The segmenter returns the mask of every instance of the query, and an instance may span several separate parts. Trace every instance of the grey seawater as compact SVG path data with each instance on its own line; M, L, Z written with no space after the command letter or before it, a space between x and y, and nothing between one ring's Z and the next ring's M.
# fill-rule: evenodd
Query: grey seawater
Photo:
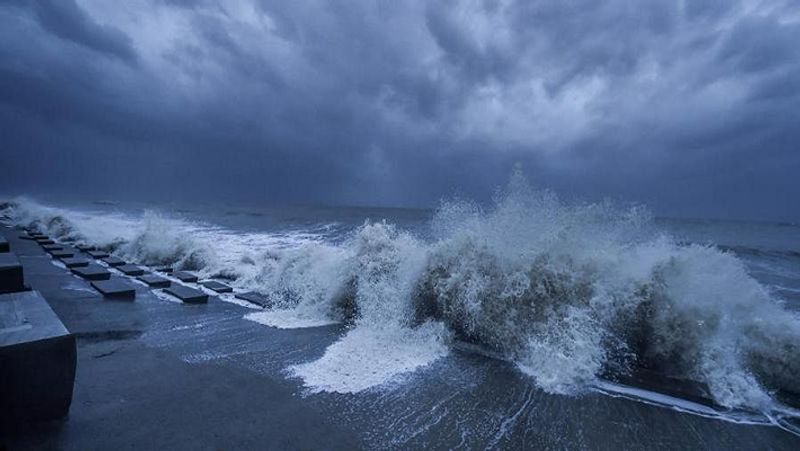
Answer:
M474 352L467 347L453 349L447 356L417 370L394 377L390 382L356 393L335 393L312 391L286 369L322 357L328 347L350 331L347 326L338 325L303 329L270 329L270 340L254 341L248 331L265 326L248 321L228 318L213 320L196 329L170 330L143 338L155 346L167 348L193 363L233 364L270 377L284 377L296 385L297 393L335 422L360 433L369 448L554 449L798 449L800 438L790 431L793 419L781 428L777 419L712 407L719 416L687 411L679 400L656 403L651 400L630 399L619 392L603 392L590 387L573 395L548 394L511 362ZM159 206L164 216L187 223L209 224L234 236L265 232L278 235L311 235L321 242L335 244L345 241L367 221L386 221L425 240L432 235L430 228L431 211L358 208L283 207L258 209L195 205L191 207ZM791 312L800 310L800 226L792 224L673 219L656 219L653 225L684 243L712 244L742 260L748 272ZM96 216L113 215L136 218L152 207L130 204L70 204L69 209ZM195 348L198 340L205 345L201 353Z

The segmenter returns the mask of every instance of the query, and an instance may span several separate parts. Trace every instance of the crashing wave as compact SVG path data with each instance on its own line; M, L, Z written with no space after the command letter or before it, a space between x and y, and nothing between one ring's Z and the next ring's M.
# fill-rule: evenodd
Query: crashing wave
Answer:
M800 318L783 308L733 254L711 246L682 244L657 230L644 208L619 209L609 204L566 205L550 192L532 190L518 174L488 210L467 202L444 202L432 221L433 238L423 240L384 222L366 222L340 244L311 239L283 246L266 245L255 253L249 237L246 246L233 246L233 233L146 213L143 218L89 215L44 207L24 199L5 211L17 224L34 225L55 236L107 246L124 257L142 263L170 263L233 279L233 285L269 295L278 310L253 314L251 318L277 327L338 321L348 323L348 332L318 360L295 366L290 371L316 390L359 391L427 365L444 355L457 342L472 343L513 362L548 393L581 393L603 378L621 378L641 370L699 383L716 403L727 407L770 410L776 390L800 393L800 385L794 376L800 369Z

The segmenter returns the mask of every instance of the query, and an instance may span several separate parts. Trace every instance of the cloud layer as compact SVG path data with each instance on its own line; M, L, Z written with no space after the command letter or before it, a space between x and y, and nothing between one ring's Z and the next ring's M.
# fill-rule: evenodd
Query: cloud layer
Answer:
M310 202L429 206L444 194L486 198L519 161L535 183L580 198L610 197L647 203L662 214L799 220L800 161L800 6L791 1L560 1L338 2L318 1L258 2L53 0L36 2L0 0L0 124L3 129L0 192L68 192L99 197L196 198L249 202Z

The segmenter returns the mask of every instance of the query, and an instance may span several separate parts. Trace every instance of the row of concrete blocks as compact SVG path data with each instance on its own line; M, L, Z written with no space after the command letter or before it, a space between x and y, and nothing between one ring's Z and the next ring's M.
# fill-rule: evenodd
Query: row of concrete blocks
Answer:
M77 357L75 337L66 328L39 292L32 290L25 285L22 266L5 238L0 235L0 309L0 421L9 423L63 418L68 413L72 398Z
M29 234L23 238L34 240L41 244L42 248L64 264L73 273L91 282L91 285L105 297L121 299L135 299L135 289L123 281L111 278L111 272L101 265L93 264L87 259L77 255L79 251L99 260L127 276L133 277L153 288L161 288L167 293L186 303L206 303L209 297L205 292L182 285L174 285L169 279L150 273L138 266L130 264L101 250L97 250L89 246L77 245L77 250L57 243L45 235L37 234ZM230 293L234 290L229 286L214 280L199 282L196 275L183 271L173 271L168 266L155 269L168 274L184 283L199 283L206 288L219 293ZM235 293L236 298L264 307L268 306L268 299L256 292Z

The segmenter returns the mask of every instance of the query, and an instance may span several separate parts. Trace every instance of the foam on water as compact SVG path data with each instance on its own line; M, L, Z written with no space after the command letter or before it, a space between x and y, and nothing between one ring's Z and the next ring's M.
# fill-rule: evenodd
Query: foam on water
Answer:
M301 378L312 391L356 392L380 385L446 356L454 342L468 342L510 361L549 393L579 394L592 389L605 377L628 374L642 367L670 377L698 382L720 406L768 412L782 409L771 394L778 390L800 393L800 321L751 276L743 262L733 254L708 245L684 245L655 229L647 211L641 208L620 209L608 204L566 205L550 192L534 190L517 174L488 211L468 202L444 202L431 224L434 238L423 240L384 222L366 222L342 242L332 243L312 234L243 233L154 213L134 216L80 212L45 207L23 198L5 212L18 224L36 225L52 235L100 245L136 263L167 264L198 270L203 277L223 277L237 289L255 290L269 297L274 309L245 315L247 319L278 328L311 327L339 322L346 324L348 331L317 360L290 367L289 373Z

